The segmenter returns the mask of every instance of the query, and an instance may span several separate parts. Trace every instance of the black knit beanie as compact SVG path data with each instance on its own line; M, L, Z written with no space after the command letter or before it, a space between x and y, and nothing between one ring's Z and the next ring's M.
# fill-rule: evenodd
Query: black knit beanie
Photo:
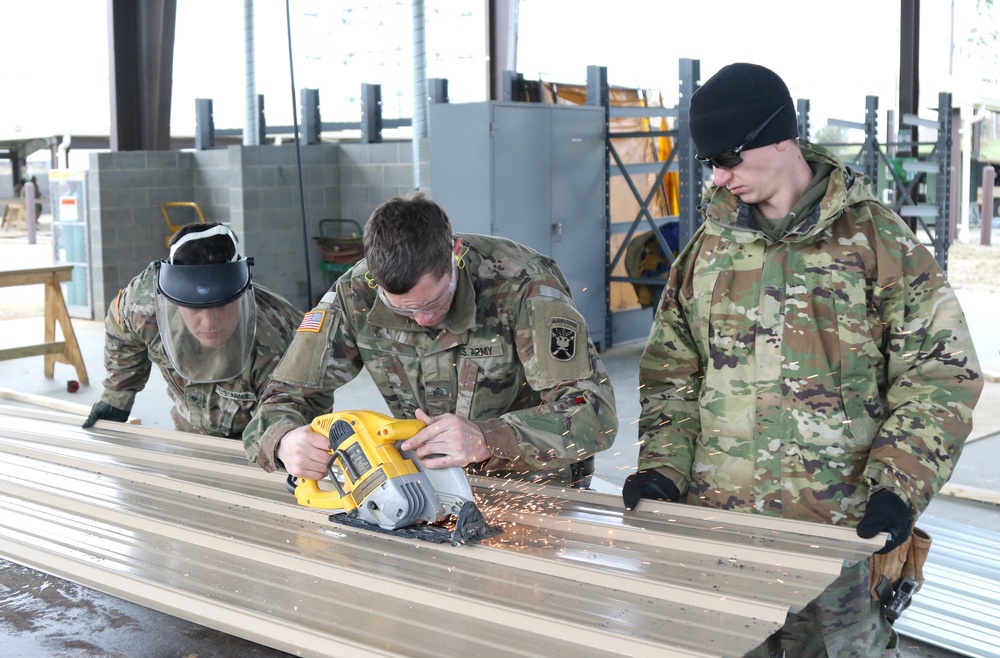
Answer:
M699 158L712 157L739 146L750 133L781 107L781 111L745 149L752 149L799 137L795 109L787 86L777 74L762 66L746 63L734 63L724 67L706 81L691 97L690 116L690 132Z

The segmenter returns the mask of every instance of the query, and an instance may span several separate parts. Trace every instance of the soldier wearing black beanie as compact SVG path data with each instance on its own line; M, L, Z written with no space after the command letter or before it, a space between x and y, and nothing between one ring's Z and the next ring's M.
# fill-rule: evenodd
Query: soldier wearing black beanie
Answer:
M784 626L743 658L898 656L892 622L918 583L901 578L899 567L917 574L927 545L913 524L951 474L972 426L972 412L982 391L982 377L973 342L957 298L935 258L894 211L880 201L876 185L825 147L799 138L793 102L785 83L772 71L756 64L736 63L721 68L690 97L689 130L700 161L711 167L711 184L703 191L698 209L703 221L673 262L639 365L640 412L638 469L623 483L623 503L630 510L650 499L841 526L866 539L878 536L869 558L849 565L805 607L788 611Z
M780 77L772 71L760 65L745 63L734 63L724 67L703 84L691 97L689 130L696 147L698 159L707 159L743 145L745 149L752 149L798 137L795 107L787 87ZM763 129L748 143L744 144L746 137L764 123Z

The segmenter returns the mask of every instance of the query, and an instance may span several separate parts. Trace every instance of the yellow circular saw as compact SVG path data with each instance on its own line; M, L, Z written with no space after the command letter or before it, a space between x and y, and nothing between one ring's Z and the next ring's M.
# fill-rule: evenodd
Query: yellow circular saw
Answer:
M372 529L391 534L441 543L449 541L454 545L477 541L501 533L502 529L488 524L477 506L467 477L461 468L426 469L413 451L400 451L396 444L412 436L426 426L424 422L412 419L396 419L374 411L341 411L319 416L310 423L312 430L329 438L328 478L321 481L332 483L333 489L322 489L319 482L289 475L288 486L300 504L309 507L341 511L330 516L331 521Z

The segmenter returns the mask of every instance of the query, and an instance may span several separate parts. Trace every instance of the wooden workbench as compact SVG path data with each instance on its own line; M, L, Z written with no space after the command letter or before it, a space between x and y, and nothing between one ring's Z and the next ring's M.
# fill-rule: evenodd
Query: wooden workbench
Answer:
M45 356L44 371L45 377L50 379L54 378L54 366L56 362L67 364L75 368L79 382L85 385L90 383L81 352L70 319L60 284L71 280L74 265L52 265L44 267L14 270L0 270L0 287L44 284L44 341L38 344L0 349L0 361L40 355ZM64 340L55 341L55 326L58 321Z
M26 229L26 217L25 206L23 202L9 202L4 205L2 217L0 220L0 228L7 230L12 230L17 231Z

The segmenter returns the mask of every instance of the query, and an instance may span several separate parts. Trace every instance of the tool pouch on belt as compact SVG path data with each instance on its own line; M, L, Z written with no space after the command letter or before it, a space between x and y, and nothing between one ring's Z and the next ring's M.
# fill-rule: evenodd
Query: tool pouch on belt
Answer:
M888 605L901 581L905 578L911 579L917 583L917 592L924 581L922 569L928 555L932 541L931 536L918 527L914 527L908 539L894 550L884 554L873 554L870 559L871 598Z

